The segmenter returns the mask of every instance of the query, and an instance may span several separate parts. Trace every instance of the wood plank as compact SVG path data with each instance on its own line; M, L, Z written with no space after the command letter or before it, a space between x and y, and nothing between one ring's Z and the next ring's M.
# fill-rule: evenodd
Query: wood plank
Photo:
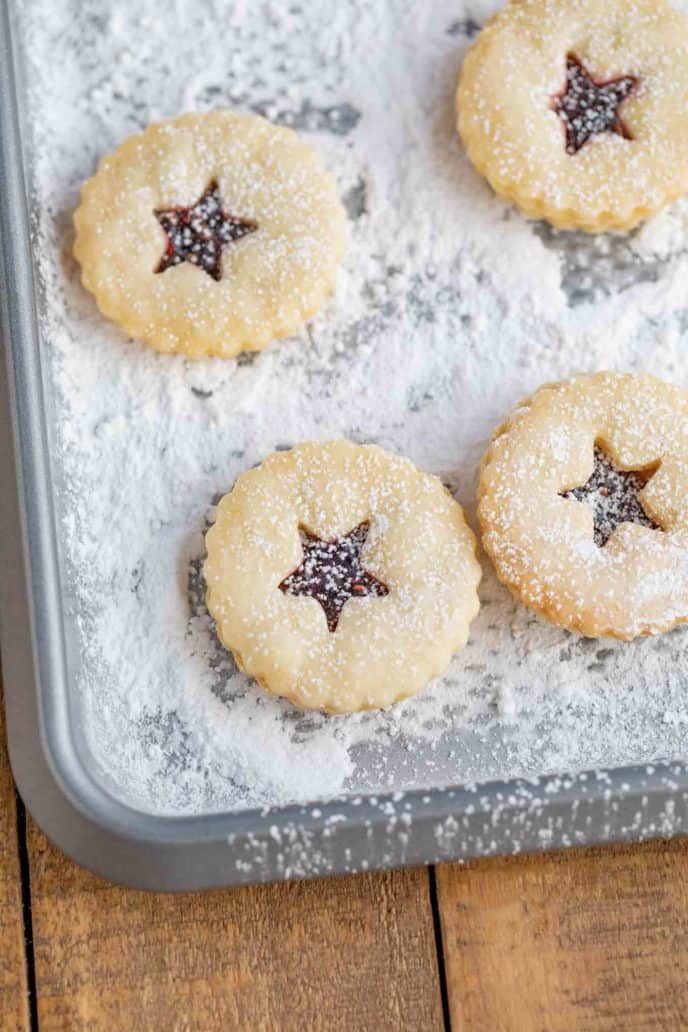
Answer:
M29 1013L22 910L21 881L19 859L14 788L12 780L6 751L2 686L0 679L0 1028L4 1030L29 1030Z
M675 842L579 851L571 853L476 862L464 867L447 865L437 870L438 890L452 1027L463 1032L572 1032L619 1032L622 1028L640 1032L671 1032L688 1027L688 843Z
M442 1029L442 1017L434 935L426 871L392 873L177 896L148 894L114 887L78 868L52 848L33 824L29 836L31 862L35 958L40 1032L150 1029L219 1032L234 1030L343 1030Z

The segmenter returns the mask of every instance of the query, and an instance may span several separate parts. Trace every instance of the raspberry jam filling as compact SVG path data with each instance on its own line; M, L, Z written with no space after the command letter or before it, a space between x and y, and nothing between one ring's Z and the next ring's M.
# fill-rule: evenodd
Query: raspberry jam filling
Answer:
M387 586L366 570L361 561L361 551L368 537L370 526L369 521L364 521L346 535L332 540L322 540L301 526L300 531L303 553L303 562L278 585L283 593L295 596L306 596L316 599L325 613L328 628L331 633L336 631L343 608L350 599L370 596L383 597L389 594Z
M228 215L223 211L217 181L212 181L199 200L191 208L177 207L154 211L155 215L166 236L166 250L154 272L161 273L174 266L188 262L202 269L216 281L221 279L222 247L256 231L257 225L253 222Z
M611 132L626 139L632 138L619 113L619 107L636 91L640 80L634 76L626 76L603 82L596 81L576 56L570 53L567 57L565 88L552 99L552 107L562 121L566 136L566 153L575 155L594 135Z
M594 468L590 478L586 484L563 493L559 497L585 503L593 510L594 540L598 547L603 548L618 526L624 523L634 523L656 531L662 528L646 513L640 498L640 493L657 470L657 466L647 471L629 472L618 469L600 445L596 443L594 451Z

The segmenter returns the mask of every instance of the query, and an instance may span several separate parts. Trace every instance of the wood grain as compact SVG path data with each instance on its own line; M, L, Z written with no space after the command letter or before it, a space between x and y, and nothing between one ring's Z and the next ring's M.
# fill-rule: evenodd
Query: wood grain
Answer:
M129 1032L139 1030L226 1032L233 1030L297 1030L301 1032L411 1029L432 1032L443 1027L427 872L401 872L180 896L154 895L114 887L87 873L57 853L33 824L29 835L38 1008L40 1030Z
M10 772L6 749L2 692L2 685L0 680L0 1030L27 1030L29 1026L28 998L24 943L21 887L14 788Z
M465 1032L622 1032L673 1032L688 1028L688 844L676 842L479 862L464 867L446 866L438 869L437 877L452 1028Z

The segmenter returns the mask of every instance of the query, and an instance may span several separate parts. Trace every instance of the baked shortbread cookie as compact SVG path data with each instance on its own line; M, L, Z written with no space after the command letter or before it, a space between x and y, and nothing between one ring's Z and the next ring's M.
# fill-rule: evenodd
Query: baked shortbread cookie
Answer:
M471 160L498 194L518 205L529 217L544 218L559 228L594 232L634 227L688 190L688 136L683 125L688 104L688 20L663 0L512 0L487 25L469 51L461 73L457 97L459 130Z
M94 295L103 313L121 324L125 332L159 350L181 352L193 358L208 355L232 356L242 350L260 350L275 338L291 335L318 310L333 288L344 239L344 214L333 180L314 151L291 130L273 125L259 117L220 110L204 114L191 114L156 124L125 141L113 154L102 161L95 176L84 185L81 203L75 214L76 234L74 253L82 268L82 282Z
M525 604L553 622L591 637L610 636L625 639L664 632L688 620L688 392L650 376L603 372L544 387L520 405L495 434L483 462L479 491L479 515L485 548L501 581Z
M453 654L466 645L469 625L479 610L477 590L481 575L474 538L459 507L438 479L419 471L411 462L376 448L341 440L326 444L307 443L269 456L260 466L244 474L219 504L216 522L207 535L207 601L221 640L244 670L269 691L304 707L339 713L385 707L416 692L446 668Z

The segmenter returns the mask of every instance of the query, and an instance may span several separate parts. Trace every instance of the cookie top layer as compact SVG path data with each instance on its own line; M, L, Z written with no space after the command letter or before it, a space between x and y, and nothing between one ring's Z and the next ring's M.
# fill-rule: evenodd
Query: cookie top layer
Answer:
M513 0L487 24L470 50L462 68L457 97L459 130L472 160L497 193L517 203L528 215L546 218L556 226L594 231L634 226L688 190L688 135L685 131L685 113L688 108L688 20L663 0Z
M526 604L550 620L592 637L608 635L625 639L665 631L688 620L688 393L645 374L597 373L544 387L522 404L496 432L483 463L479 492L479 511L484 546L493 561L499 578Z
M275 126L261 118L222 110L204 114L190 114L154 125L125 141L113 154L102 161L95 176L84 185L81 203L75 214L76 234L74 252L82 268L82 279L105 314L119 322L127 333L162 351L178 351L195 358L208 354L231 356L242 350L260 350L275 338L291 334L318 310L334 285L337 264L343 252L344 214L333 180L314 151L291 130Z
M340 713L387 706L414 693L445 669L454 653L466 644L469 623L478 612L477 587L482 573L475 556L475 539L459 507L438 479L419 471L412 463L373 446L361 446L342 440L326 444L302 444L288 452L273 453L257 468L243 474L218 507L216 522L207 537L208 606L224 645L232 651L240 666L270 691L305 707Z

